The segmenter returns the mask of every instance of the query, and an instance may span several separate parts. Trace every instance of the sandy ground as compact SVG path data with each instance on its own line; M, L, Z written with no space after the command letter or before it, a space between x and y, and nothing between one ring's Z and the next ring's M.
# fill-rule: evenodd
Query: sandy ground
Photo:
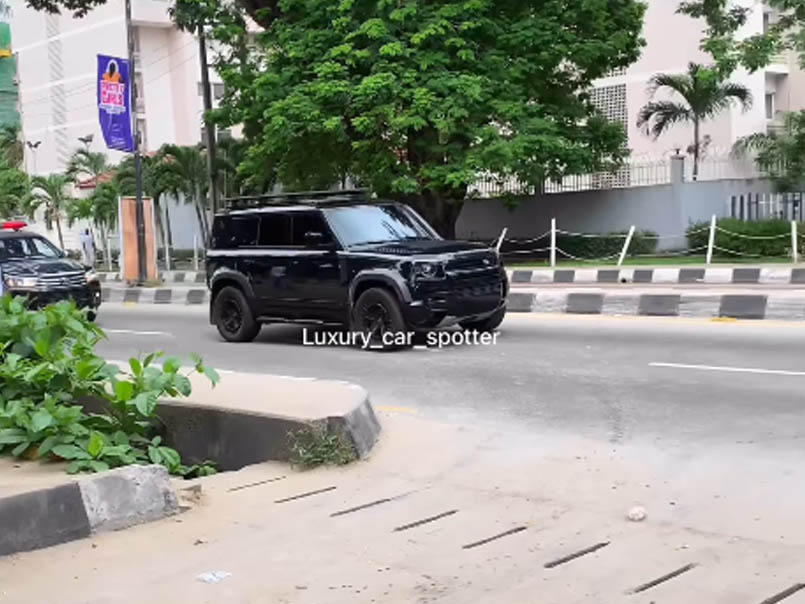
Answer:
M735 466L736 452L729 448L709 450L705 461L697 451L663 448L649 442L620 445L486 422L472 427L423 419L405 409L379 413L386 432L370 459L347 467L298 473L281 464L263 464L202 480L202 500L181 516L120 532L0 559L0 603L49 602L99 604L151 602L322 604L332 602L561 603L600 602L758 604L805 578L805 492L801 476L762 459ZM552 569L543 564L604 541L607 546ZM630 590L688 565L696 565L672 579L633 595ZM645 506L647 519L631 523L625 515L633 506ZM199 580L199 574L218 571L232 573L214 584ZM785 599L784 604L805 604L805 589ZM368 504L374 504L339 516L331 514ZM321 489L316 495L282 500ZM511 533L485 543L477 543L506 532ZM441 516L408 529L406 525Z

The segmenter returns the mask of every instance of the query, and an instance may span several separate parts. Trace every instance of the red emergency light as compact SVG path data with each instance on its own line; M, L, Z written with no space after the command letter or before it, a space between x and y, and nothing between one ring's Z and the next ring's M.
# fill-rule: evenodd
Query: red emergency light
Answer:
M8 222L0 223L0 229L11 230L17 231L27 226L26 222L18 221L14 221L12 222Z

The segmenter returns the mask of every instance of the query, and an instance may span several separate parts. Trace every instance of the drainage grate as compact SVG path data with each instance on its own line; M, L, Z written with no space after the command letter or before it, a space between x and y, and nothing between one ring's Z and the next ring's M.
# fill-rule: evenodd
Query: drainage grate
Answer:
M334 486L331 486L324 488L320 489L281 499L275 501L277 504L291 501L334 490L338 487Z
M683 574L695 568L696 564L695 563L691 563L684 566L658 578L634 588L628 591L627 593L637 594L648 590Z
M462 546L462 549L469 549L480 546L501 538L507 536L518 533L522 531L526 530L527 526L521 526L503 532L499 534Z
M798 583L775 595L762 601L760 604L776 604L781 601L802 590L805 589L805 583Z
M544 568L549 569L554 568L588 554L593 553L609 545L611 543L607 541L608 542L601 542L581 550L551 561L544 564Z
M444 512L431 517L426 518L412 523L400 526L393 529L394 532L398 532L406 530L420 526L425 524L430 523L448 516L450 516L458 512L458 509Z
M374 501L360 505L350 508L338 511L330 514L330 517L335 517L344 515L352 513L359 511L389 502L394 500L396 498L384 498Z
M249 488L275 482L287 478L284 476L281 476L273 478L238 486L227 489L227 492L233 492L248 488Z

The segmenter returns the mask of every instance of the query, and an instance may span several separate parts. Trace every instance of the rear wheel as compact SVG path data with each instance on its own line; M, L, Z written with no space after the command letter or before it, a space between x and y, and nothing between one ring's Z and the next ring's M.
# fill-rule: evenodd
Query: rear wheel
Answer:
M232 342L248 342L254 340L262 327L254 318L245 296L241 290L230 285L222 289L215 298L213 304L213 321L222 337L226 340Z
M97 318L97 311L93 310L88 310L86 314L87 320L91 322L95 322Z
M363 334L368 344L367 348L386 351L396 350L405 347L408 343L404 319L398 302L395 296L387 290L379 288L370 288L359 297L352 311L352 325L354 330Z
M488 332L493 331L500 325L504 318L506 313L506 307L498 309L498 310L487 318L480 321L468 321L460 322L461 327L466 330L475 330L483 332Z

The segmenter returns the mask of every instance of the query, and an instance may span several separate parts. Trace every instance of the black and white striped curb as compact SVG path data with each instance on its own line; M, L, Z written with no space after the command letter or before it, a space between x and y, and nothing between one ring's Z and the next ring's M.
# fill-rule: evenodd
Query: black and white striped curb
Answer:
M539 292L511 292L508 297L508 311L519 313L560 313L593 315L690 317L781 320L788 321L805 321L805 294L795 295L713 294L644 293L576 292L543 291Z
M0 498L0 556L47 547L86 537L99 532L117 530L166 517L179 511L178 501L171 487L170 477L163 466L131 466L93 475L87 478L53 487Z
M580 283L599 283L603 284L622 283L657 284L805 284L805 268L781 267L712 267L708 268L677 268L561 269L507 270L511 284Z
M209 300L209 290L197 288L185 289L161 288L124 288L102 287L102 302L107 303L150 304L197 305L207 304Z
M165 271L160 273L160 278L164 283L206 284L206 274L202 271ZM101 282L123 282L119 273L109 272L98 272L98 277Z

